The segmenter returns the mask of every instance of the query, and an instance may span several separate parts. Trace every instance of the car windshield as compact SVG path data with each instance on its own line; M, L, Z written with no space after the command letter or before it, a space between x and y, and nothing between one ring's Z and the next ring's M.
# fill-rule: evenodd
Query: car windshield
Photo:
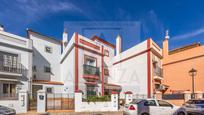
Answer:
M141 102L142 101L144 100L142 99L133 99L133 101L129 104L137 104Z

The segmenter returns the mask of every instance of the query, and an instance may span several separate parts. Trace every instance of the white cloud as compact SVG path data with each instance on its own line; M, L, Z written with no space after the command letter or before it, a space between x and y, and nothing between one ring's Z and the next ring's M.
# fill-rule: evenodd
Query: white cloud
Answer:
M68 1L65 2L52 0L24 0L10 1L4 0L4 4L9 6L4 6L8 8L1 9L4 15L0 15L1 17L1 18L13 20L13 18L16 18L16 20L22 21L26 23L27 21L27 23L31 22L36 21L46 16L46 14L48 14L57 13L62 11L71 12L81 12L81 9L80 9L70 2Z
M201 29L198 29L194 31L187 33L175 36L170 39L174 40L180 40L187 39L200 35L204 33L204 28L199 28Z

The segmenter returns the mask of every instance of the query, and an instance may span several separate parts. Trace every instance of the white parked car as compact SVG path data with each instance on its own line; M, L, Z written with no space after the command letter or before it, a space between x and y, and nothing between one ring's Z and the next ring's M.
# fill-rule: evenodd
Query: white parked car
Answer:
M126 104L124 110L124 114L127 115L187 115L186 110L184 108L173 105L166 101L154 99L139 99L137 100L133 100L130 104Z

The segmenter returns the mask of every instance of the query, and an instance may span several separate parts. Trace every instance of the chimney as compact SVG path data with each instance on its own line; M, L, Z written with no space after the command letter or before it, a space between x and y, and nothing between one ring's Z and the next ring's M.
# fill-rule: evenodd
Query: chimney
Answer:
M2 25L0 25L0 31L4 31L4 26Z
M119 55L122 51L122 45L121 47L122 43L121 40L121 36L119 34L116 39L116 55Z
M170 37L169 36L169 31L167 29L166 32L165 38L163 42L163 56L164 58L168 56L169 54L169 46L167 45L169 45L168 41Z
M63 51L65 49L68 43L68 35L67 30L68 29L64 28L63 37L63 42L62 40L63 44Z

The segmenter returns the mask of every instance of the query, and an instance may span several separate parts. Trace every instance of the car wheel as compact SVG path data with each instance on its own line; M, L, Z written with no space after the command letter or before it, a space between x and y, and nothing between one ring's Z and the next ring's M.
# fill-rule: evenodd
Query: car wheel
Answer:
M185 113L184 112L181 112L177 113L177 115L185 115Z
M142 115L150 115L147 113L142 113Z

